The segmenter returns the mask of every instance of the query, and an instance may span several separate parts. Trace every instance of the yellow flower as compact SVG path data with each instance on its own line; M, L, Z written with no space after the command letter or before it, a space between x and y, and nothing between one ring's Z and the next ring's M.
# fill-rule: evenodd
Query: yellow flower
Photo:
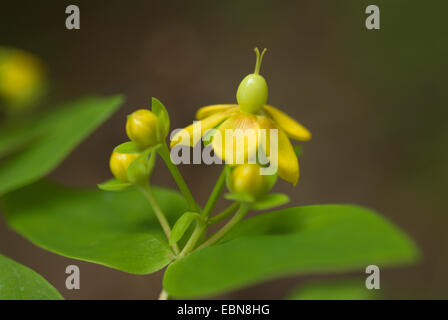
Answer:
M136 111L129 115L127 120L126 127L126 131L128 136L130 140L135 142L142 148L147 148L156 145L158 142L158 118L154 113L147 109L141 109Z
M222 159L231 163L235 163L235 158L244 157L244 163L257 152L260 146L269 158L270 149L268 143L264 144L261 141L257 129L266 129L266 142L269 142L269 135L270 129L278 129L278 175L283 179L296 185L299 178L299 167L298 160L289 138L300 141L306 141L311 139L311 134L307 129L283 112L271 106L267 105L263 106L261 110L255 114L249 114L242 111L238 105L214 105L204 107L198 110L196 117L200 121L201 129L201 137L208 130L215 128L221 133L222 141L212 140L212 146L216 154ZM179 132L174 136L171 142L171 147L180 144L188 145L192 147L200 140L193 134L194 123ZM245 134L244 150L236 149L237 143L226 143L225 138L225 129L241 130L244 134L249 129L256 129L253 133ZM248 143L250 139L257 142L255 145ZM191 137L189 140L182 139L183 135ZM227 155L233 155L233 159L227 159ZM228 151L229 146L234 148Z
M37 58L30 54L19 50L0 47L0 96L7 101L10 107L17 108L26 107L37 100L42 93L46 82L45 71L43 65Z
M216 128L220 134L212 136L212 146L215 153L227 163L235 163L235 159L243 160L246 164L250 158L254 159L260 147L271 162L275 159L270 154L270 129L277 129L278 139L278 155L277 159L278 175L283 179L296 185L299 178L299 166L297 157L289 138L300 141L306 141L311 139L311 133L303 126L295 120L275 107L265 104L267 97L267 86L263 77L258 74L263 54L259 55L258 49L256 49L257 61L254 73L245 77L238 88L237 97L239 104L227 104L206 106L197 111L196 117L200 122L195 123L179 131L173 138L171 142L171 147L180 144L194 147L208 130ZM226 129L233 129L237 134L227 137L233 139L232 143L226 140ZM244 148L238 148L234 140L244 139ZM262 139L262 131L257 129L265 129L266 139ZM195 128L199 128L200 124L200 134L194 134Z
M130 154L132 153L127 154L123 153L113 152L110 158L110 163L109 161L111 171L114 176L119 180L123 182L128 182L129 180L127 174L127 170L130 164L135 160L136 160L139 155L140 154Z
M244 164L235 167L230 174L227 182L229 190L237 194L246 194L256 198L265 194L270 191L275 184L277 175L260 175L260 169L261 167L257 164Z

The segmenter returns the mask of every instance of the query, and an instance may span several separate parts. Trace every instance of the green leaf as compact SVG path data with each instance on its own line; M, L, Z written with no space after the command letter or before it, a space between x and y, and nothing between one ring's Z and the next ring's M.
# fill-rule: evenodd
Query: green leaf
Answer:
M0 300L62 300L63 298L55 288L41 276L33 270L10 259L0 254Z
M247 203L251 203L255 201L254 197L251 197L253 196L247 194L233 193L228 193L224 195L225 199Z
M149 159L147 165L147 171L148 175L150 175L154 169L157 158L157 154L154 149L154 151L150 153Z
M98 188L105 191L120 191L132 186L132 184L128 182L123 182L117 179L110 179L101 184L98 184Z
M147 274L159 270L168 264L173 258L168 242L148 202L138 190L131 188L122 192L111 193L93 189L74 189L62 187L46 182L40 182L7 194L1 198L2 208L9 226L37 246L63 256L100 264L130 273ZM154 193L169 221L173 223L188 207L183 198L176 192L166 189L154 187Z
M187 211L179 218L172 229L169 241L170 245L172 245L178 242L183 236L187 230L193 220L200 217L199 213L191 212Z
M140 153L141 151L137 143L136 143L132 141L128 141L119 145L114 148L114 152L126 154L131 153Z
M3 194L36 181L44 176L54 169L76 146L111 115L116 110L123 100L122 96L115 96L111 97L94 97L78 100L45 115L40 119L35 119L32 124L39 127L32 130L39 131L39 136L34 141L21 151L16 153L5 159L0 164L0 194Z
M159 141L167 136L169 132L170 126L170 122L169 115L165 107L158 99L154 98L152 98L152 111L158 118L158 126L160 129L160 134L161 136Z
M374 264L382 267L414 262L418 255L415 245L403 232L373 211L358 206L346 205L317 205L313 206L296 207L267 213L246 220L239 224L218 244L192 253L184 259L176 261L167 268L164 279L164 288L171 294L177 297L194 297L218 294L277 277L294 274L308 274L364 270L367 265Z
M278 194L268 194L259 199L258 198L254 204L253 204L251 208L255 210L264 210L269 209L283 205L289 202L290 200L288 196L284 194L276 193Z
M145 158L140 156L131 163L127 169L126 172L128 180L133 183L136 184L143 181L147 182L148 177L147 170L147 166L146 164L147 162Z
M288 299L293 300L365 300L374 299L378 297L377 291L373 289L371 290L367 289L365 285L365 279L361 278L356 279L345 279L331 280L307 283L299 287L292 293Z
M143 180L147 180L154 167L156 159L155 151L161 147L161 144L157 144L156 146L150 147L143 151L141 153L129 166L126 172L129 180L134 183L137 183ZM147 158L151 155L150 159Z
M37 138L39 134L43 131L43 127L38 125L38 123L34 123L27 119L22 123L18 124L17 120L13 122L11 119L9 122L4 122L0 123L0 158L17 151L23 149L26 145L30 143Z

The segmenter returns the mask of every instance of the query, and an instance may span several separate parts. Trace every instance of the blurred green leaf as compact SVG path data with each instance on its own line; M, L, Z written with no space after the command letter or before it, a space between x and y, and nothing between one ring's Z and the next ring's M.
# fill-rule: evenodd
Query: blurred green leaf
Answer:
M227 193L224 195L225 199L235 201L243 202L247 203L251 203L255 201L255 198L252 196L248 194L236 193Z
M59 300L63 299L59 292L48 282L41 276L33 270L10 259L0 254L0 300Z
M127 177L129 181L135 184L137 184L140 182L146 181L148 180L147 167L147 161L146 156L141 155L135 159L129 166L126 171Z
M125 142L119 145L114 148L114 152L122 153L126 154L127 153L140 153L141 151L137 143L136 143L132 141L127 141L129 142Z
M158 99L154 98L152 98L152 111L158 118L158 125L160 132L161 136L159 141L163 139L168 135L170 127L170 122L169 115L165 107Z
M138 274L148 274L161 269L172 260L172 255L166 238L150 206L141 193L134 189L114 193L88 189L71 189L44 182L40 182L5 195L1 200L2 208L9 226L36 245L52 252L68 257L100 264L127 272ZM171 224L188 208L183 198L176 192L166 189L154 187L155 196Z
M419 255L414 244L404 233L379 215L372 211L361 207L349 205L317 205L313 206L296 207L267 213L245 220L216 245L194 252L185 258L175 262L168 267L164 279L164 288L171 294L177 297L194 297L218 294L259 282L285 275L337 272L356 270L363 270L368 264L375 264L381 267L414 262Z
M256 200L257 201L253 204L251 208L255 210L264 210L269 209L283 205L289 202L290 200L288 196L284 194L278 193L271 193L273 194L268 194Z
M178 242L183 236L194 219L200 217L199 213L191 212L187 211L178 219L173 227L171 232L169 241L170 245L172 245Z
M288 298L291 300L365 300L374 299L378 296L376 291L367 289L365 285L365 279L361 278L357 279L349 279L331 280L307 283L296 289Z
M105 183L98 184L98 188L105 191L120 191L132 186L132 184L128 182L123 182L117 179L111 179L104 182Z
M108 118L119 106L123 100L122 96L115 96L111 97L96 97L86 98L73 102L50 113L48 113L40 119L33 119L34 130L39 132L39 136L30 144L20 151L3 160L0 164L0 194L3 194L36 181L47 174L53 169L85 138L96 128ZM26 130L25 126L22 130Z
M42 132L44 128L36 123L33 123L27 120L23 123L14 123L11 121L4 123L0 123L0 159L15 151L23 149L24 147L38 137L38 135Z

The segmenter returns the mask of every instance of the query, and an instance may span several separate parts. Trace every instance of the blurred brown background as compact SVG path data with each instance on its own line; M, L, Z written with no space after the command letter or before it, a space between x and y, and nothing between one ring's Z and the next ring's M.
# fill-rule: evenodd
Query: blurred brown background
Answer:
M219 103L234 103L237 85L242 78L254 69L253 46L268 47L262 70L270 89L269 102L292 115L312 131L314 139L306 144L301 162L301 180L295 189L283 181L278 184L277 189L291 195L293 205L325 203L356 203L376 209L410 234L422 248L423 260L411 267L382 270L381 278L382 298L448 298L448 247L446 197L448 174L447 88L446 83L448 47L446 14L448 5L446 1L274 1L72 1L2 1L0 12L0 45L16 47L37 54L47 65L52 83L51 104L92 93L105 94L123 93L128 97L125 105L106 123L73 152L50 176L54 181L73 186L93 186L109 177L108 158L113 146L126 140L124 128L125 116L137 108L148 106L151 96L159 98L169 109L173 130L191 123L198 106ZM160 290L162 274L143 276L130 275L100 266L72 260L41 250L6 228L4 221L0 219L0 252L34 269L45 277L68 299L137 299L156 298ZM322 277L290 277L265 283L223 296L223 298L282 298L303 281ZM218 173L218 167L190 165L180 169L199 200L204 203ZM81 291L65 290L65 267L73 262L81 267ZM81 12L81 29L73 32L65 29L65 7L70 4L78 4ZM381 31L365 29L365 7L370 4L379 5L381 12ZM175 187L163 164L159 163L154 183Z

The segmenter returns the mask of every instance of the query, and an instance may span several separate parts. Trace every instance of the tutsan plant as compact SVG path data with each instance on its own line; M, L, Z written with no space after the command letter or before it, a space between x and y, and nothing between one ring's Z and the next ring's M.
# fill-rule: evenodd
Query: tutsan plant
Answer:
M113 178L97 186L102 190L64 187L41 179L62 161L76 145L118 108L122 101L121 97L96 97L80 100L65 107L37 116L24 127L13 132L0 131L0 155L8 155L0 164L0 183L1 205L9 226L39 247L64 256L99 264L134 274L149 274L165 268L160 299L202 297L216 295L270 279L290 275L362 271L371 263L383 267L411 263L418 258L417 249L408 236L374 211L356 205L336 204L304 206L273 210L289 201L288 195L271 192L279 177L295 186L299 179L298 148L289 140L306 141L311 139L310 131L280 110L267 104L268 86L260 71L263 54L256 49L256 70L244 78L238 87L236 95L237 104L213 105L200 108L196 115L198 121L170 135L170 119L167 109L159 100L152 98L152 109L140 109L129 115L123 128L130 139L112 149L109 163ZM197 202L178 169L176 155L202 142L214 155L214 164L223 168L203 207ZM5 257L0 256L0 299L56 299L61 297L55 289L35 272ZM163 160L181 192L153 185L150 178L158 173L154 166L158 157ZM221 195L230 202L224 210L216 213L215 206ZM247 218L251 212L265 211ZM326 292L334 289L326 286Z

